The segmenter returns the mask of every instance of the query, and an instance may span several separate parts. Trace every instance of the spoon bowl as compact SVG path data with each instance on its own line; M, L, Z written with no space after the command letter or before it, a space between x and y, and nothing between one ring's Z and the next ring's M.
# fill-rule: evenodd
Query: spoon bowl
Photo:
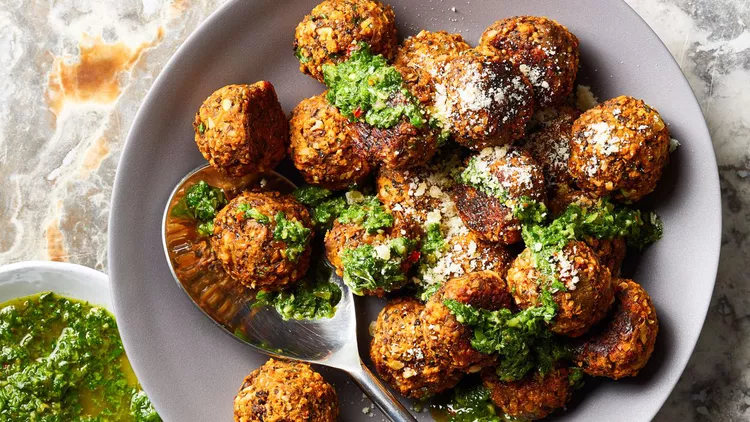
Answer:
M210 185L223 189L228 200L249 188L289 193L297 187L281 174L274 172L259 173L239 178L229 178L220 174L207 164L192 171L179 182L170 195L162 221L162 239L166 258L175 281L197 307L218 326L236 339L269 356L324 365L346 371L379 408L393 421L416 421L412 416L362 362L357 345L357 324L353 294L341 278L331 271L331 279L341 290L342 294L333 318L310 320L284 320L272 307L254 307L255 292L234 281L213 257L208 239L195 236L195 224L189 220L172 216L172 210L192 184L204 179Z

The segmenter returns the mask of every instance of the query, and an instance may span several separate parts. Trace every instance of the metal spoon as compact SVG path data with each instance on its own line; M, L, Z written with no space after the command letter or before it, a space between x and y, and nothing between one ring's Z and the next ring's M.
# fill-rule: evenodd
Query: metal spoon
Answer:
M346 371L351 377L389 419L396 422L417 421L364 364L359 355L356 329L357 325L353 295L341 278L332 273L331 280L341 288L342 298L338 304L334 318L317 320L283 320L275 310L268 308L251 308L254 293L231 279L211 257L208 241L191 235L188 221L170 217L171 210L185 190L185 186L202 179L211 185L223 188L230 199L245 188L254 186L272 190L291 191L296 186L283 176L274 172L247 176L240 179L229 179L220 175L207 164L194 170L179 182L171 194L164 215L162 231L162 238L166 257L175 280L197 306L220 327L235 338L266 355L328 366Z

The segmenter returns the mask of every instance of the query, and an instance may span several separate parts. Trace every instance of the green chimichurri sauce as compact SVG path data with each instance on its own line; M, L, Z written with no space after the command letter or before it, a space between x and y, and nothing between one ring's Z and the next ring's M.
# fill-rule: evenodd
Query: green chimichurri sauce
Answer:
M332 197L334 193L329 190L313 186L304 186L295 190L293 194L296 198L310 209L313 222L318 230L325 230L330 228L335 220L347 207L347 203L345 198L341 196Z
M254 307L263 306L271 306L286 320L292 319L296 320L311 319L331 318L335 315L336 307L341 298L341 290L336 284L330 281L332 271L323 261L323 257L315 260L317 264L315 268L309 272L306 278L289 289L278 292L261 291L257 295Z
M323 66L324 81L328 89L327 97L329 102L351 121L362 121L378 128L389 128L395 126L404 115L412 125L421 128L426 124L427 120L416 99L403 85L403 77L393 66L388 65L386 59L381 55L373 55L368 45L362 42L345 62L335 65L327 64ZM393 105L388 102L396 95L403 95L407 100L406 104Z
M138 383L125 355L114 317L105 309L49 293L42 293L0 304L0 420L55 422L79 421L83 422L124 421L155 422L161 420Z
M227 205L227 200L224 192L220 189L209 185L204 181L201 180L190 187L182 198L172 209L171 213L172 217L191 218L197 220L199 223L195 231L201 236L210 236L213 231L213 221L215 216L223 207Z
M449 422L500 422L513 420L503 415L498 413L494 405L490 399L490 393L485 387L480 384L470 384L464 383L454 390L452 398L447 407L449 414Z
M339 214L338 221L345 224L352 223L356 224L365 229L368 233L372 234L384 229L392 227L394 223L394 217L387 212L376 196L370 196L368 197L362 196L359 201L351 204Z
M286 248L285 253L288 260L295 263L306 249L311 233L311 229L305 227L300 221L287 219L285 212L278 212L274 217L275 226L273 233L274 239L282 241L286 243ZM270 224L271 218L261 213L260 211L246 203L242 203L237 206L237 210L241 212L245 219L253 219L262 225Z
M373 291L379 289L389 291L404 284L408 278L404 268L409 261L416 261L414 254L415 242L408 238L400 237L391 240L386 244L376 247L368 244L362 245L354 249L345 249L341 254L342 263L344 268L343 280L351 289L354 294L362 295L367 291Z

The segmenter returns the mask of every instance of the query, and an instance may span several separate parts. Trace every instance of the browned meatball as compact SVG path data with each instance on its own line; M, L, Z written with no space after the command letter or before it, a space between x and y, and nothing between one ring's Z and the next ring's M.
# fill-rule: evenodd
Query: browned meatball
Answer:
M492 146L509 144L525 135L525 129L534 112L534 103L531 86L527 78L511 63L492 59L484 56L472 49L444 63L444 72L441 83L435 85L435 102L433 114L460 144L476 151Z
M419 232L415 227L407 222L396 219L393 226L373 233L368 233L361 225L354 223L342 223L338 220L334 222L333 227L326 233L325 240L326 257L335 268L338 275L344 277L345 267L342 259L344 251L348 249L355 249L363 245L372 245L378 253L392 255L388 248L388 243L397 238L402 237L416 241L419 237ZM382 287L373 290L365 289L360 292L354 290L356 294L372 295L381 297L387 292L399 289L408 283L408 277L404 277L400 284L390 285L386 288ZM417 257L404 257L401 267L402 274L407 274L416 261ZM381 252L387 250L389 252Z
M440 79L442 72L442 68L443 62L452 59L461 53L471 49L460 34L452 34L445 31L430 32L422 29L417 35L405 39L402 44L397 53L394 62L396 65L413 67L426 71L431 77Z
M571 241L562 250L555 253L552 258L557 280L565 286L565 290L552 291L552 298L558 307L556 316L550 324L550 330L554 333L571 337L578 337L587 332L594 324L603 319L614 300L614 288L609 270L600 263L594 252L584 242ZM513 262L507 274L507 282L516 303L521 309L533 307L540 304L540 293L547 281L537 268L530 249L526 248Z
M296 55L300 62L300 71L323 82L323 64L335 64L346 60L360 42L367 43L374 54L381 54L388 60L393 58L398 47L395 22L395 15L391 7L375 0L324 0L311 11L296 28L294 46Z
M620 279L615 281L616 297L614 312L600 331L594 332L589 336L583 338L577 348L576 362L588 375L608 377L615 379L636 375L647 363L654 349L659 327L655 308L649 295L641 286L631 280Z
M481 368L493 365L495 361L495 356L482 353L476 350L471 346L472 330L460 323L444 304L444 300L454 300L467 305L492 311L511 306L511 298L505 282L498 273L490 271L484 271L473 273L447 281L437 292L430 297L421 316L424 337L428 347L435 356L447 356L453 368L467 372L478 372Z
M333 422L337 420L339 413L337 395L332 386L307 364L299 362L291 362L271 359L247 376L234 400L234 422L283 422L290 421Z
M521 206L519 201L524 197L540 202L545 202L545 188L542 168L534 160L528 152L521 149L502 147L486 148L470 159L466 169L460 176L462 183L455 186L453 190L453 197L461 217L466 226L487 241L511 244L521 241L521 224L514 214L514 207Z
M490 397L494 404L507 415L522 420L538 420L547 416L557 409L562 408L570 400L573 390L569 380L570 371L567 367L559 366L544 375L537 371L529 374L520 380L512 382L499 381L494 368L487 368L481 373L485 387L490 391Z
M541 126L538 131L531 133L524 144L524 149L528 150L537 163L542 167L544 174L544 180L549 193L553 192L559 184L572 185L574 182L568 171L568 162L570 155L570 142L573 124L580 114L576 108L566 105L562 105L553 109L547 109L541 117L539 112L534 117L539 117Z
M627 251L627 243L625 237L618 237L611 239L598 239L590 236L586 236L582 239L596 254L600 263L608 268L613 278L618 276ZM555 218L562 214L570 204L576 204L583 208L589 208L597 205L598 199L591 196L580 190L571 188L567 185L559 185L555 193L549 203L549 208Z
M641 100L625 96L620 96L600 104L582 114L574 123L573 128L569 168L579 187L598 196L612 195L616 199L626 202L635 202L654 190L669 159L669 147L670 137L669 130L657 111L647 105Z
M228 85L216 91L204 101L195 117L194 126L196 143L203 156L216 170L233 177L243 176L250 173L271 170L284 158L289 137L288 123L273 86L270 82L263 81L250 85Z
M561 102L572 92L579 65L579 41L567 28L553 20L545 17L527 16L518 16L495 21L482 35L480 43L482 50L511 61L529 78L534 89L534 95L537 103L543 106Z
M290 155L295 166L300 172L307 183L334 190L346 188L353 184L360 183L370 173L370 165L355 148L347 127L348 121L337 109L328 103L325 93L304 100L294 109L290 122Z
M388 169L399 169L416 167L427 163L433 156L437 150L437 133L425 122L419 127L415 126L405 114L396 125L388 128L379 128L364 122L355 122L350 125L351 133L355 144L369 159L374 166L381 166ZM415 70L396 67L404 78L404 83L409 92L416 97L419 102L428 101L431 97L429 85L425 85L425 79L414 76ZM386 102L389 107L396 108L409 105L411 100L401 91L396 91Z
M291 196L282 195L277 192L242 192L218 213L214 221L214 228L211 244L216 255L229 275L249 287L270 290L281 289L302 277L309 267L311 248L310 243L313 236L313 227L307 208Z
M373 337L370 350L370 356L380 377L398 392L407 397L418 399L425 398L455 386L461 377L461 373L450 368L449 361L442 357L433 355L426 346L419 316L425 306L413 298L399 298L388 303L379 314L372 333Z

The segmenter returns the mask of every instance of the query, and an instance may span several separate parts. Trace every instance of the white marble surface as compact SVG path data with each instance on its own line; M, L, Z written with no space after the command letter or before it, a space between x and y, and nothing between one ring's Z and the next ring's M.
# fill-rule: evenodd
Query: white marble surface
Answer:
M159 71L186 36L224 0L61 0L50 2L27 0L0 0L0 264L31 259L50 259L74 262L106 271L107 218L113 178L125 136L140 103ZM659 34L683 69L700 102L709 125L720 168L724 220L722 256L715 293L702 336L686 372L657 419L665 421L725 421L750 420L750 273L747 269L750 253L748 238L750 211L750 1L746 0L626 0Z

